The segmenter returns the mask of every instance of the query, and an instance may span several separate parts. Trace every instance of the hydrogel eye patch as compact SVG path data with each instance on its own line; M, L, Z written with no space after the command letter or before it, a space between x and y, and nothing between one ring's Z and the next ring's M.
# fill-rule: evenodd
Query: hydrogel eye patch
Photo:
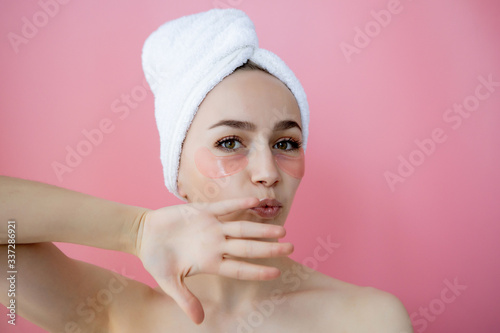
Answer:
M228 156L215 156L207 147L200 147L195 154L195 163L199 171L205 176L214 179L229 176L245 169L248 163L248 157L244 154L235 154Z
M209 178L215 179L232 175L237 173L245 169L249 161L246 154L235 154L228 156L216 156L206 147L200 147L195 154L195 163L198 170L205 176ZM300 180L303 176L305 171L305 162L303 149L300 147L298 156L292 156L281 153L274 154L274 158L279 168L289 175Z
M281 153L278 153L274 155L275 160L279 167L286 173L291 176L295 178L300 179L304 176L305 168L305 162L304 153L302 147L299 150L299 156L292 156Z

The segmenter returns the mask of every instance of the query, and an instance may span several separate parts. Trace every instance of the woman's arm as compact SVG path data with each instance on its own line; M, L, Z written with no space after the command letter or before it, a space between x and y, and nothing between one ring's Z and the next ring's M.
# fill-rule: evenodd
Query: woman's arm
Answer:
M74 191L38 182L4 176L0 176L0 244L7 244L8 239L7 228L7 220L16 220L16 243L20 244L46 242L66 242L126 252L135 254L138 230L143 217L148 209L126 205L98 198Z
M239 198L216 202L183 204L152 210L124 205L61 188L37 182L0 176L0 244L8 244L8 220L16 221L15 243L20 244L46 242L67 242L127 252L137 255L160 286L197 324L203 321L204 313L200 302L188 289L184 283L184 277L201 273L214 274L245 280L266 280L278 277L280 273L278 268L248 263L241 258L267 258L290 255L294 247L289 243L280 243L273 241L286 235L282 226L246 221L220 221L218 217L257 206L258 198ZM257 240L264 238L270 241Z
M20 315L26 319L51 332L109 332L109 317L110 309L125 298L129 302L142 302L140 297L132 298L127 296L146 294L150 287L103 268L69 258L51 243L37 243L39 244L17 245L15 249L16 253L16 263L15 286L12 293L6 292L11 288L8 271L7 260L0 260L0 302L7 307L14 308L16 316ZM3 244L0 248L0 253L7 253L7 246ZM12 320L9 316L1 320Z

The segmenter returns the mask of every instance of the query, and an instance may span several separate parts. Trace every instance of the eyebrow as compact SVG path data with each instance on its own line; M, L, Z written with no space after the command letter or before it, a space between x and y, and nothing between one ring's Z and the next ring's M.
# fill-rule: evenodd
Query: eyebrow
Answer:
M240 129L250 131L255 131L256 127L254 123L246 121L241 121L229 119L225 119L227 120L222 120L208 128L212 129L219 126L226 126L231 127L236 129ZM298 123L292 120L282 120L274 125L273 131L281 131L296 127L302 132L302 130Z

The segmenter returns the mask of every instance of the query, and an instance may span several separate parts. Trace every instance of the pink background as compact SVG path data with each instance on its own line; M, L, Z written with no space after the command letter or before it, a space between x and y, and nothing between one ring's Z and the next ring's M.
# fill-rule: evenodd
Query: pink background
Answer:
M456 130L442 117L454 103L471 102L480 76L500 82L500 5L497 1L403 0L382 28L371 13L390 8L395 1L287 1L211 0L191 2L157 0L137 1L70 1L45 22L38 0L23 1L1 1L0 12L0 173L49 183L116 201L153 208L182 203L164 188L159 155L159 140L153 113L153 99L150 92L125 114L113 112L112 104L124 94L138 93L144 79L140 57L144 39L164 21L223 5L243 9L255 23L261 47L274 51L296 72L308 95L311 112L310 136L306 156L306 173L287 222L288 240L295 244L294 260L311 262L320 237L341 244L327 259L317 264L318 271L355 284L373 286L398 295L413 318L416 332L498 332L500 325L499 263L500 241L500 86L495 89ZM129 275L150 284L154 283L136 258L124 254L62 243L61 248L71 256ZM95 129L103 119L110 119L114 128L79 164L59 180L51 165L55 161L64 163L67 146L74 148L85 139L81 131ZM397 174L401 156L420 164L391 189L384 175L387 171ZM446 137L428 156L418 152L415 141L430 138L434 129L439 127ZM10 32L22 36L23 16L32 22L34 16L40 26L23 44L13 47L8 38ZM14 328L7 324L4 308L0 310L0 332L44 332L23 319ZM467 286L453 301L443 302L440 295L456 277L458 284ZM360 45L350 57L345 57L340 45ZM355 39L357 29L369 28L370 40ZM418 311L429 307L430 320Z

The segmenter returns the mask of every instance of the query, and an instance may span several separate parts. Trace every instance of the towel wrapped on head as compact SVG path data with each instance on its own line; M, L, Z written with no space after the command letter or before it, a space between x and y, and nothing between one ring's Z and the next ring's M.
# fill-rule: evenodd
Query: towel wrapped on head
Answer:
M164 23L147 38L143 47L142 63L146 78L155 97L155 115L160 137L160 154L164 174L165 184L168 190L182 200L187 201L177 192L177 182L182 145L190 125L200 105L208 92L238 67L250 60L283 82L295 96L301 113L303 147L305 152L308 137L309 109L306 95L299 81L294 74L278 56L267 50L258 47L258 40L253 23L243 11L236 9L212 9L205 12L189 15Z

